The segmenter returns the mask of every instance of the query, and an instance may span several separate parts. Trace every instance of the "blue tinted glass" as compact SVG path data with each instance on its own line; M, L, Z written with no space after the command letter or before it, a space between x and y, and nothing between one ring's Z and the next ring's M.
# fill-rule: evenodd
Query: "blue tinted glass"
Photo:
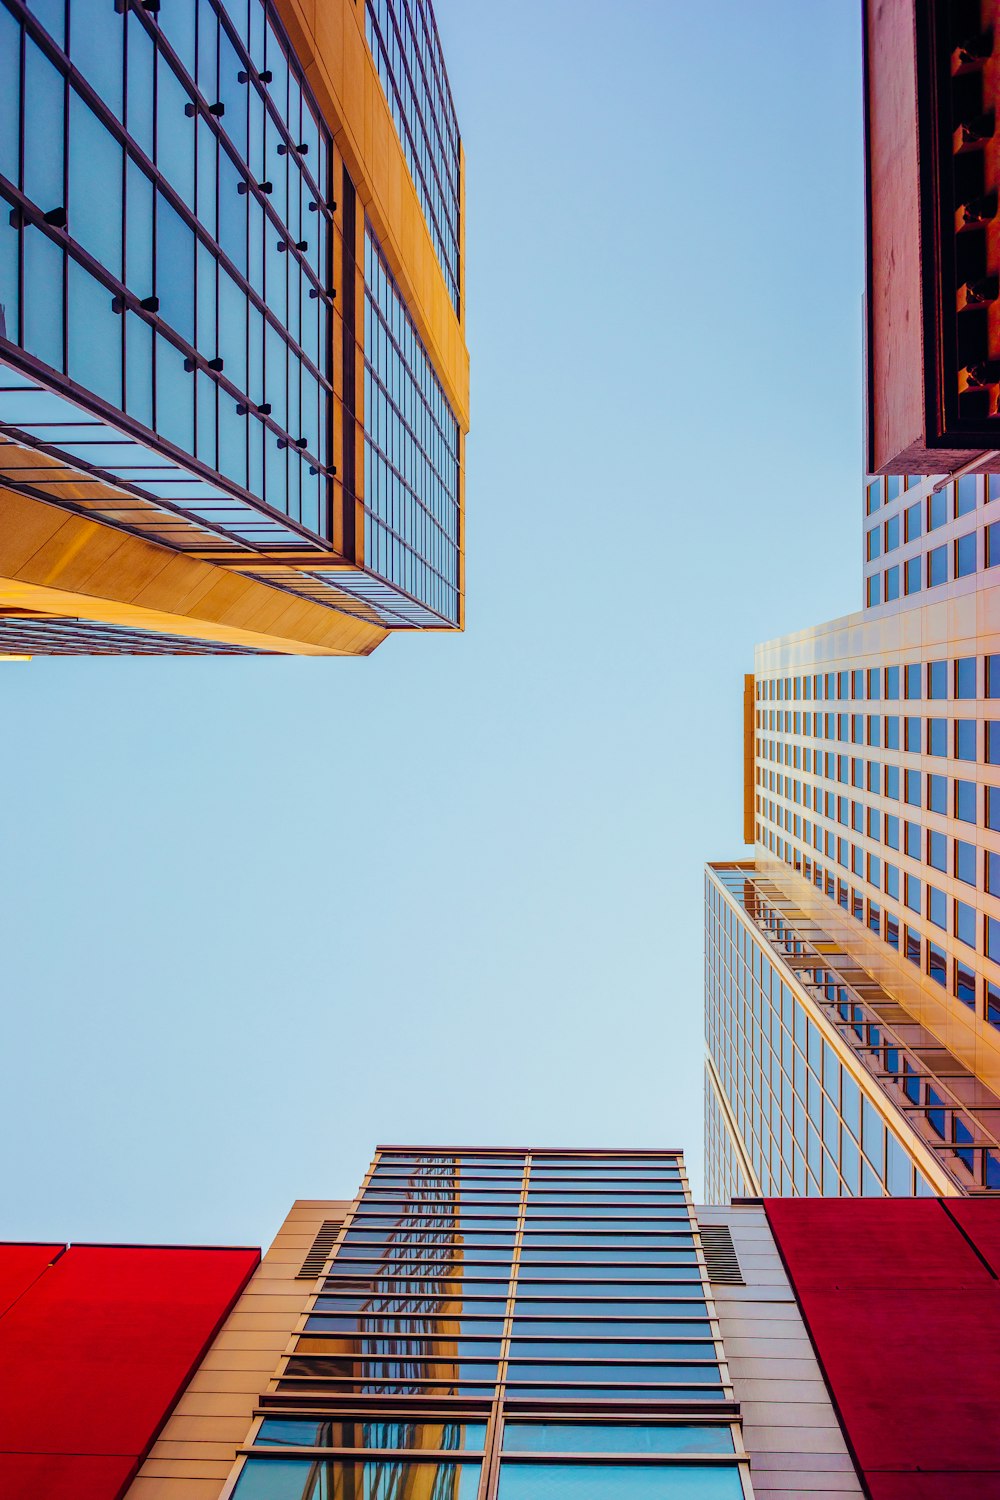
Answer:
M116 408L122 407L122 317L112 312L112 294L71 258L68 267L68 373L72 379Z
M556 1361L543 1362L513 1361L508 1365L508 1382L526 1381L564 1386L568 1384L591 1383L598 1380L603 1384L699 1384L716 1385L722 1381L718 1365L682 1364L631 1363L603 1364L598 1367L591 1363L576 1366Z
M161 53L157 71L157 166L189 208L194 209L195 120L184 112L191 107L190 97Z
M126 397L125 410L134 418L148 428L153 428L153 334L149 325L130 312L126 317Z
M597 1363L603 1360L626 1359L699 1359L715 1359L714 1343L708 1341L680 1342L644 1341L626 1337L611 1337L599 1341L514 1338L511 1348L511 1358L538 1360L586 1359Z
M120 120L123 114L123 6L119 9L114 0L72 0L69 10L70 34L69 44L71 60L105 103Z
M70 96L69 207L69 232L97 261L118 279L122 273L122 182L123 160L121 147L74 90Z
M57 43L63 48L65 40L65 0L29 0L29 8Z
M310 1459L252 1458L247 1460L233 1492L235 1500L339 1500L347 1493L355 1500L387 1500L387 1496L420 1493L448 1495L448 1500L475 1500L481 1466L477 1463L458 1464L358 1463L324 1460L314 1464Z
M660 1468L644 1465L601 1465L508 1463L501 1466L498 1500L676 1500L742 1500L743 1488L737 1467L672 1465Z
M65 205L63 170L64 82L62 76L29 38L25 40L25 98L31 101L31 128L26 133L24 144L24 192L44 213Z
M5 7L0 6L0 173L17 186L19 179L19 150L20 134L19 115L20 93L20 48L21 28ZM9 212L9 206L0 205L0 211L5 219Z
M504 1428L504 1452L593 1453L732 1453L734 1449L731 1428L724 1426L665 1424L655 1425L537 1422L507 1422Z
M158 193L156 211L157 218L156 231L157 254L156 275L156 292L160 305L160 316L191 344L194 338L194 233L162 195Z
M192 452L194 433L194 375L184 370L184 356L161 335L156 340L156 431L185 452Z
M321 1446L383 1448L435 1448L455 1450L477 1450L483 1447L486 1429L484 1423L434 1423L367 1420L355 1422L333 1420L265 1418L254 1441L256 1446Z
M9 204L0 196L0 338L5 338L15 343L19 341L19 283L20 233L9 224ZM0 9L0 16L6 13Z
M63 251L36 227L28 227L23 233L24 276L23 339L25 349L46 364L58 370L63 368Z
M127 33L128 65L127 124L128 132L150 159L153 155L154 145L153 111L155 95L154 80L155 58L153 44L135 13L129 12Z

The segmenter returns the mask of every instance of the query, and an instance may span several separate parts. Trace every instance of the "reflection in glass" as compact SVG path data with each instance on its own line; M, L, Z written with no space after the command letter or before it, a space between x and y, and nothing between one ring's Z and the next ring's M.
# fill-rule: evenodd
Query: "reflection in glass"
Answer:
M682 1453L717 1454L734 1452L731 1427L716 1425L660 1425L535 1422L506 1422L504 1430L503 1447L506 1452L588 1453Z
M365 1420L354 1421L282 1418L265 1418L254 1440L257 1446L307 1446L397 1449L481 1450L485 1441L486 1423L446 1422L442 1423Z
M506 1463L501 1466L498 1500L676 1500L742 1500L743 1489L736 1465L703 1467L676 1465L658 1467L650 1465L601 1465Z
M344 1500L345 1495L354 1500L416 1500L434 1495L434 1500L475 1500L480 1468L478 1463L393 1463L274 1458L249 1458L233 1491L234 1500Z

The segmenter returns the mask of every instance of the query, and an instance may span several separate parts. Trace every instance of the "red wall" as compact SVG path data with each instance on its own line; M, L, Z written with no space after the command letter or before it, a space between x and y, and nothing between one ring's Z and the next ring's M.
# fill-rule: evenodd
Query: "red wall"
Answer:
M260 1260L257 1250L0 1244L0 1497L9 1500L117 1500L127 1487L192 1373Z
M1000 1500L1000 1424L995 1417L1000 1378L1000 1202L993 1200L877 1199L767 1199L766 1212L858 1466L873 1500Z

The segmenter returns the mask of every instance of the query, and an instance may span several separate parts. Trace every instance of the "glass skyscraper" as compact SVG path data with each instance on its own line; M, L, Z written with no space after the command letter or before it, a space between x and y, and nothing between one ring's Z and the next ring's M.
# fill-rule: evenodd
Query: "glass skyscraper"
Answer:
M163 6L96 0L4 0L0 7L0 497L6 526L49 545L49 572L36 577L23 547L0 553L0 650L138 649L183 636L178 649L222 649L369 652L388 630L462 626L463 448L469 398L463 303L463 156L432 6L333 0L313 22L290 0L172 0ZM65 516L87 520L86 541L104 575L58 563L84 536ZM143 566L159 583L147 597L128 590L129 569ZM306 36L309 80L290 36ZM197 587L215 603L199 612L188 596Z
M309 1500L351 1494L371 1500L383 1495L516 1500L549 1496L697 1497L701 1500L736 1500L744 1495L747 1464L699 1234L679 1154L659 1153L382 1149L347 1216L287 1357L281 1361L234 1474L233 1500Z

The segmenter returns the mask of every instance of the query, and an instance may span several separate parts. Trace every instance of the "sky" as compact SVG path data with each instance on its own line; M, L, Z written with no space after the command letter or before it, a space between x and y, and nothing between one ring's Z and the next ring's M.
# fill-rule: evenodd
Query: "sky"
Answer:
M678 0L434 0L467 155L467 329L472 361L472 427L467 446L467 632L391 638L368 660L63 658L0 666L0 1169L0 1239L267 1244L295 1197L353 1197L376 1143L684 1148L696 1194L701 1188L703 1118L702 864L742 856L742 681L756 642L860 608L862 165L859 8L845 0L722 0L709 7Z

